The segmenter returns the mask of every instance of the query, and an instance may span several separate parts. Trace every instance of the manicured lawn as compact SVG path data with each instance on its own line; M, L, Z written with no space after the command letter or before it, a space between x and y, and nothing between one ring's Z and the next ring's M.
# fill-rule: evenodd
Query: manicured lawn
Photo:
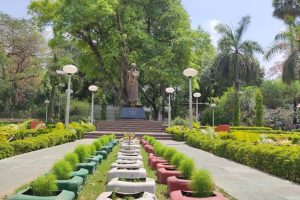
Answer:
M97 199L97 198L101 193L106 191L107 176L107 172L108 172L112 163L115 162L117 154L119 151L120 147L118 144L108 156L108 158L101 163L95 172L95 173L89 176L86 184L80 194L78 199L81 200L90 200Z
M156 196L158 200L167 200L169 199L167 193L167 185L157 183L157 176L155 174L156 171L152 170L150 166L148 164L148 155L142 147L141 149L141 153L143 158L144 168L145 168L147 173L147 177L152 178L156 180L156 189L155 187L156 192Z

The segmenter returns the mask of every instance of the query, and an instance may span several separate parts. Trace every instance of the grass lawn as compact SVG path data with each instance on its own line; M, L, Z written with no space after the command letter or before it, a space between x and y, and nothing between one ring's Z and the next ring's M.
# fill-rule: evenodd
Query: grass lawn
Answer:
M121 145L117 145L104 161L100 164L94 174L90 175L89 176L86 184L80 194L78 199L81 200L90 200L97 199L97 198L101 193L106 191L107 175L107 173L110 169L111 164L116 160L117 153L119 152L120 146Z
M150 166L148 164L148 155L142 147L141 149L141 153L143 158L144 168L145 168L147 173L147 177L152 178L155 180L156 180L156 189L155 187L156 192L156 196L158 200L167 200L169 199L167 193L167 185L161 184L160 185L157 181L157 176L155 174L156 171L152 170Z

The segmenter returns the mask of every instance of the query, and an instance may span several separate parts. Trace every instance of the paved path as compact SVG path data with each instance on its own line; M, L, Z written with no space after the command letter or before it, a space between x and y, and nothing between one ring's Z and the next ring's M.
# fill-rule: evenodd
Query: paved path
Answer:
M82 144L90 144L94 140L87 139L83 139L49 148L44 149L31 152L0 160L0 199L6 195L12 193L19 187L34 180L37 176L41 175L49 171L54 162L64 157L65 154L74 150L77 145Z
M234 197L240 200L300 200L300 185L291 182L286 180L281 179L244 165L239 164L235 162L219 157L207 152L188 146L182 142L179 142L167 140L168 141L160 141L168 146L172 146L194 159L198 166L199 167L207 169L211 171L214 177L216 185L223 189L228 193Z

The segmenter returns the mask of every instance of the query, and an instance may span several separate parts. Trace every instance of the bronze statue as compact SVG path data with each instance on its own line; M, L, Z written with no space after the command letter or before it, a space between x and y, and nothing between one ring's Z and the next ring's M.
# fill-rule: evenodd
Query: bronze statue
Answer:
M138 101L138 82L137 80L139 76L139 72L135 63L132 63L131 66L131 70L128 71L128 79L127 86L128 102L131 107L135 107Z

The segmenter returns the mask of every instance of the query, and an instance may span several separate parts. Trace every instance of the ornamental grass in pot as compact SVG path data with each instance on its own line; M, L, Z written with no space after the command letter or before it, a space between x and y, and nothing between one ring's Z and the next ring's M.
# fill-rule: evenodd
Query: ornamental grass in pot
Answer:
M79 170L75 171L77 167L77 165L79 162L79 161L78 157L76 153L69 153L65 155L64 160L68 162L71 166L72 168L72 172L70 173L70 177L79 176L83 178L83 181L84 185L87 179L87 176L89 172L87 169L81 168Z
M179 176L174 176L168 177L167 182L168 190L168 194L170 194L170 192L178 190L189 190L189 186L191 177L195 169L195 164L193 160L185 156L182 156L181 158L182 160L180 161L178 169L181 171L181 175ZM174 157L176 156L175 154Z
M170 199L173 200L195 200L199 199L212 200L229 200L220 193L215 191L214 190L214 185L212 177L210 172L206 170L201 169L194 172L191 178L191 182L190 182L189 186L191 190L190 191L180 190L172 191L170 194Z
M54 174L47 174L49 175L39 177L34 181L32 183L30 187L26 189L21 191L17 194L14 195L8 198L8 200L45 200L43 199L51 200L62 199L67 200L71 200L75 199L75 193L71 191L62 190L62 191L58 190L58 187L56 183L56 178Z
M54 164L51 171L56 177L57 178L56 183L58 187L59 190L65 190L74 192L76 194L80 192L82 188L83 182L83 178L79 176L75 176L71 177L72 167L70 163L64 160L60 160L55 163Z
M90 149L88 145L78 145L75 149L75 151L74 151L77 155L80 163L77 164L77 169L83 168L88 170L90 175L91 174L94 173L97 163L92 161L88 162L87 159L90 157L91 153Z

